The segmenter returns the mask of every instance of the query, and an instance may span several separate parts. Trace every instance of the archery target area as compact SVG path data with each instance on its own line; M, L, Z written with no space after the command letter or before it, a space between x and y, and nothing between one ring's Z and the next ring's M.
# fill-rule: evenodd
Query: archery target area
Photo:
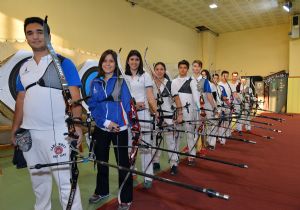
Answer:
M20 68L25 61L32 56L32 52L21 50L8 58L3 62L1 63L0 70L0 101L7 107L11 110L13 111L15 107L15 102L17 94L16 91L16 83Z
M85 62L79 70L79 75L82 83L81 92L82 98L85 99L82 104L86 111L87 109L88 111L87 103L86 105L87 100L85 98L89 96L90 94L90 90L91 82L98 74L98 62L93 60L89 60Z

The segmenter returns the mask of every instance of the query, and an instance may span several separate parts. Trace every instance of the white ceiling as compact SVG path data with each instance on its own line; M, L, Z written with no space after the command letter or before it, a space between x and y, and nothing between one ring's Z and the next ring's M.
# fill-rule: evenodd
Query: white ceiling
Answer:
M217 33L222 33L249 29L268 26L272 26L280 24L288 23L290 19L289 16L298 12L300 12L300 0L293 0L293 10L289 13L285 12L282 8L284 0L129 0L129 2L134 2L139 6L148 9L179 23L194 29L195 27L203 25L207 27L211 30ZM210 9L208 5L215 1L218 5L218 8L214 9Z

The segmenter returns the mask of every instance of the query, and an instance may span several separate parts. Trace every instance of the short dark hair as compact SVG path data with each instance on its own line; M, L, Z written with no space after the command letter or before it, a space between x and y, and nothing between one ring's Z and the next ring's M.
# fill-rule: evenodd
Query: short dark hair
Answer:
M116 74L118 77L121 73L118 66L117 59L117 53L114 51L110 49L109 49L105 51L104 51L101 56L99 62L98 66L99 70L99 71L98 77L102 77L105 76L105 73L102 67L102 65L107 55L112 55L113 58L115 63L115 67L114 74Z
M29 24L36 23L41 25L42 27L44 23L44 20L42 18L38 17L29 17L25 19L24 24L24 32L26 35L26 28ZM50 34L50 28L48 24L47 25L48 34Z
M201 69L203 65L202 61L198 60L194 60L192 64L193 64L197 63L200 67Z
M238 72L234 71L236 72L232 72L232 75L236 74L239 75Z
M212 77L217 76L219 77L219 74L215 73L212 75Z
M221 75L228 74L229 74L229 72L225 70L224 69L221 73Z
M128 75L132 75L129 64L128 63L128 62L130 58L130 57L135 56L137 56L140 60L140 62L137 73L138 75L142 75L144 73L143 66L143 62L140 52L137 50L131 50L128 55L126 61L125 74Z
M189 70L190 63L189 65L189 62L186 60L182 60L178 62L178 69L180 65L186 65Z

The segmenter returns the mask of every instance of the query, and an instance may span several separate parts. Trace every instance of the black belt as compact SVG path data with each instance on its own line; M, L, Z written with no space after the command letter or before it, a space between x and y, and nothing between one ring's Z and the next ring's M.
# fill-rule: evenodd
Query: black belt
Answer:
M30 88L36 85L39 85L43 87L47 87L56 89L61 90L63 89L54 87L46 86L44 80L43 79L39 79L38 81L33 83L29 85L25 88L26 91Z
M44 80L41 79L39 80L38 81L33 83L29 85L25 88L26 91L30 88L36 85L44 86L45 88L45 85Z

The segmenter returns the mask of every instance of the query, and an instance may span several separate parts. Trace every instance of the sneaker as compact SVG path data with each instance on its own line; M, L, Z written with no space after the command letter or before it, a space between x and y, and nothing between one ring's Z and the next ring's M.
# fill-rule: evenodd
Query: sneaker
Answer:
M159 171L160 169L160 163L153 163L153 170L155 171Z
M226 142L225 139L221 138L223 139L220 139L219 144L220 142L220 145L224 146Z
M176 175L178 173L177 168L178 167L174 165L171 167L170 174L172 175Z
M118 209L119 210L129 210L131 205L131 201L130 203L123 203L119 204Z
M242 135L242 131L238 131L238 133L241 137Z
M188 159L188 166L195 166L195 164L196 164L194 159L190 159L189 161Z
M94 204L99 202L101 200L108 197L109 195L110 194L104 195L99 195L93 194L89 199L89 203L94 203Z
M150 180L145 180L143 184L144 188L146 189L150 189L152 186L152 181Z
M208 149L212 151L215 150L215 147L210 145L209 144Z

